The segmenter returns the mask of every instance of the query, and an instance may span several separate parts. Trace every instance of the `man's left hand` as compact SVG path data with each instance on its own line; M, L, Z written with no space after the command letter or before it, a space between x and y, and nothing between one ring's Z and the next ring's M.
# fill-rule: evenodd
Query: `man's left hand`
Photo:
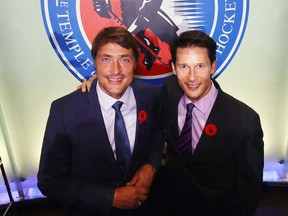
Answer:
M126 185L133 186L138 186L150 188L151 185L154 178L156 172L156 168L149 164L144 164L144 165L140 167L140 169L136 172L134 176Z

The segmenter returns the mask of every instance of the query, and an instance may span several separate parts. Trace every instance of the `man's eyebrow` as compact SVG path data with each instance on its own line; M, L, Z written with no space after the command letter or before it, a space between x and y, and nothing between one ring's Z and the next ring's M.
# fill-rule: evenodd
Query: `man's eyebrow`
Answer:
M110 54L102 53L97 56L102 57L104 56L105 57L111 57L111 55Z
M126 54L115 56L109 54L103 53L98 55L100 56L98 57L121 57L119 58L128 57L132 58L134 57L129 54Z
M125 55L121 55L124 56L133 57L129 54L123 54Z

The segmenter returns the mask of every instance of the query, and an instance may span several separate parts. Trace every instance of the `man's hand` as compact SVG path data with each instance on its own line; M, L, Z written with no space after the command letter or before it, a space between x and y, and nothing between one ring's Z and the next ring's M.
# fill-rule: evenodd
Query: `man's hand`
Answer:
M139 186L143 187L150 188L151 185L155 175L156 171L156 170L152 165L148 164L144 164L135 174L131 181L126 184L126 185L131 186Z
M133 186L125 186L117 188L116 188L114 196L114 198L112 206L116 208L123 209L134 209L140 207L145 200L146 202L149 192L149 188Z
M127 185L116 189L115 191L113 203L113 207L117 208L126 209L131 209L136 208L141 206L143 202L147 200L148 195L150 191L150 187L154 178L156 171L156 170L152 165L148 164L144 164L135 174L131 181L126 184Z
M95 79L97 78L96 74L94 75L93 76L89 78L90 79L86 81L86 80L83 81L81 85L77 86L77 89L81 89L82 92L86 92L86 89L89 93L91 86L91 85L94 80Z

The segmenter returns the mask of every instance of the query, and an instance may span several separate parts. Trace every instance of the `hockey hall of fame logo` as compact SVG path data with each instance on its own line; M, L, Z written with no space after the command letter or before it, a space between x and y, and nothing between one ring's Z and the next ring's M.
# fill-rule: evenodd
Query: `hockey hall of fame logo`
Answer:
M94 64L93 59L90 54L91 44L98 31L107 26L121 26L127 29L132 33L138 44L140 56L135 73L135 77L156 84L161 84L166 78L172 74L169 46L170 41L181 32L195 29L203 31L210 35L217 43L217 69L212 78L217 78L229 64L233 58L239 47L243 37L247 23L249 7L249 0L41 0L41 5L43 18L46 30L51 43L58 56L69 71L79 80L87 79L95 73Z

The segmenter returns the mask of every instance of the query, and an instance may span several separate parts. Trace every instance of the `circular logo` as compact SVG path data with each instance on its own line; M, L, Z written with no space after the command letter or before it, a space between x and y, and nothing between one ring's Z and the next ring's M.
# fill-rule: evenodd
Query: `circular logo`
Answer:
M41 6L43 18L47 34L52 45L59 58L70 72L79 80L87 79L95 73L94 61L90 54L91 44L98 31L107 26L121 26L129 30L137 41L139 49L140 56L135 73L135 77L154 84L161 84L166 78L172 74L170 57L169 44L173 38L183 31L197 29L205 32L211 36L217 43L217 69L212 78L216 78L222 73L232 60L240 45L245 31L248 17L249 0L238 1L234 0L227 0L223 1L213 0L190 0L172 1L155 0L151 1L143 0L135 0L131 1L123 0L77 0L73 1L63 0L47 1L49 0L41 0Z

